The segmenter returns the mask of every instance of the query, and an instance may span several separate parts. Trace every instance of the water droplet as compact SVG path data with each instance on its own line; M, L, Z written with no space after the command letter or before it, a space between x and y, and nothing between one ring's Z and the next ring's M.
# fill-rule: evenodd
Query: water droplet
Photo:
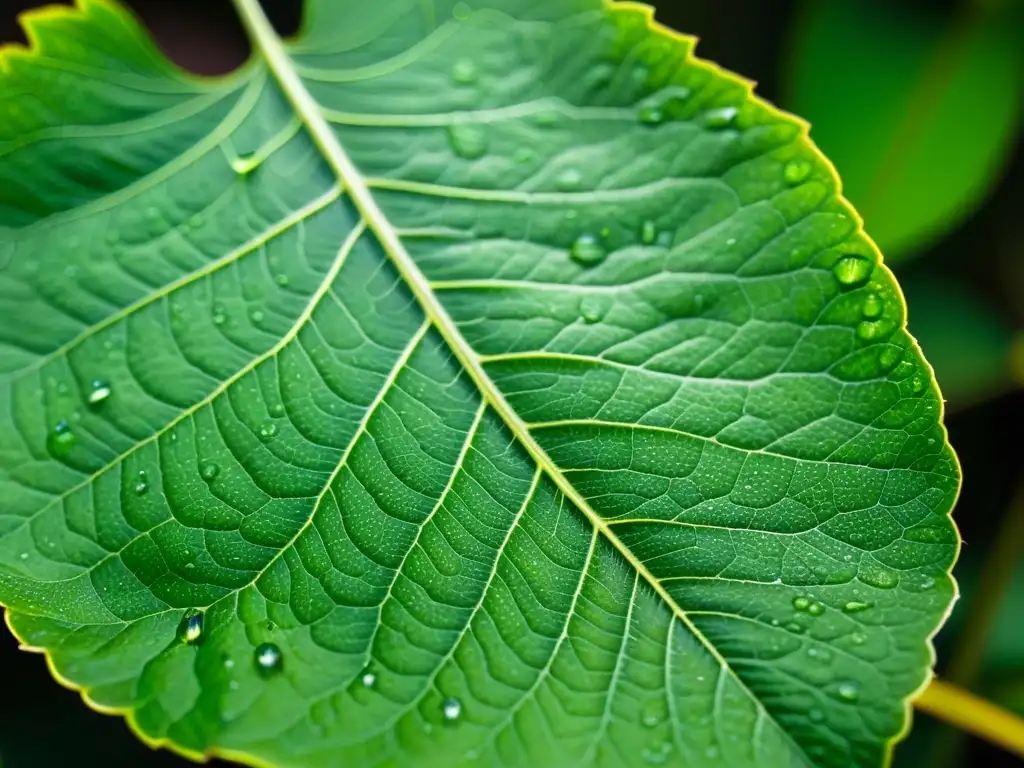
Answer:
M890 570L879 567L867 567L859 575L859 579L864 583L870 586L881 589L893 589L898 583L898 576Z
M146 493L149 487L146 472L141 470L138 474L137 481L134 487L134 490L137 495L142 495Z
M643 222L641 230L641 241L643 244L650 245L656 242L658 235L656 222L649 220Z
M232 669L235 665L234 659L229 658L224 659L224 667L227 669Z
M796 622L790 622L785 625L785 627L787 630L795 634L801 634L805 631L805 627L800 624Z
M807 611L811 603L810 599L803 596L800 596L793 598L792 603L794 609L798 611Z
M866 257L854 254L850 254L841 257L834 265L833 272L838 282L845 287L850 288L858 287L867 283L874 268L874 262Z
M463 21L469 18L472 12L471 8L467 3L459 1L453 6L452 13L453 17L457 20Z
M197 609L187 609L183 615L178 628L178 637L181 642L188 644L197 644L201 641L204 621L204 616L203 612Z
M558 175L556 179L556 186L563 191L570 191L579 187L582 182L582 175L577 169L567 169Z
M868 610L872 605L868 603L859 601L849 601L844 605L843 610L846 613L856 613Z
M451 124L447 129L450 146L457 156L467 159L478 159L486 153L487 147L487 138L482 127L471 124Z
M707 128L714 129L722 129L731 125L736 117L738 112L737 107L724 107L707 111L704 116L704 124Z
M662 700L658 699L651 699L644 705L641 717L641 721L644 726L648 728L653 728L665 721L667 717L666 706Z
M936 584L935 579L930 576L921 574L908 578L904 582L904 587L910 591L915 592L923 592L928 591L934 588Z
M865 298L862 307L862 313L865 318L870 320L874 320L882 316L884 309L884 303L881 297L875 293L870 293Z
M280 287L285 287L289 285L290 279L288 275L282 273L275 276L275 280L276 284Z
M867 639L865 634L861 632L855 632L850 635L850 640L851 644L856 645L863 645Z
M787 183L794 185L801 183L810 175L812 168L811 163L803 159L795 159L786 164L783 171L784 178Z
M70 426L66 420L62 420L56 424L49 437L48 442L48 446L52 454L58 457L64 456L68 454L76 443L77 439L71 430Z
M253 323L260 323L264 320L265 316L263 310L253 310L250 314L250 318Z
M463 58L456 61L452 68L451 77L453 82L462 85L467 85L475 83L478 78L478 72L475 63L470 59Z
M111 387L105 382L98 380L93 380L90 391L87 397L87 402L91 405L96 406L102 403L109 398L112 393Z
M807 612L812 616L818 616L822 615L825 611L825 606L821 603L816 601L812 601L808 607Z
M921 393L925 388L926 384L923 376L917 373L913 378L911 383L912 391L916 394Z
M223 325L226 321L227 317L223 306L219 304L214 304L212 318L214 325Z
M201 474L203 478L208 481L211 481L216 478L219 472L219 468L217 464L208 461L201 466Z
M851 702L855 701L859 698L860 690L859 684L853 681L848 681L839 684L836 690L838 696L845 701Z
M808 717L810 721L816 723L822 723L825 719L825 715L823 711L817 708L813 708L808 711Z
M595 265L604 260L607 254L603 246L595 236L588 234L583 234L572 244L570 253L573 260L585 266L590 266Z
M808 657L822 663L827 663L832 659L831 652L824 648L814 647L810 647L807 652Z
M283 656L280 649L276 644L270 643L262 643L255 649L254 656L254 660L257 671L264 677L269 677L281 671L283 664Z
M604 318L612 303L612 299L608 296L600 294L588 294L581 299L580 304L580 312L581 316L586 323L590 324L598 322Z
M864 321L859 323L856 329L856 333L857 337L864 341L869 341L883 335L884 331L884 324L879 322Z
M284 405L281 403L275 403L269 407L269 413L272 417L279 418L283 417L286 411Z
M259 430L259 436L264 442L272 440L277 435L278 429L277 425L272 422L262 424Z
M365 672L361 677L361 683L364 688L373 688L376 683L376 675L371 672Z
M462 705L459 699L455 698L446 698L442 704L442 712L446 721L455 721L462 715Z
M895 346L886 346L879 352L879 363L883 371L890 371L899 363L903 355L903 350Z
M639 122L645 125L656 126L664 122L665 116L663 111L659 106L649 105L641 108L638 112L638 118Z

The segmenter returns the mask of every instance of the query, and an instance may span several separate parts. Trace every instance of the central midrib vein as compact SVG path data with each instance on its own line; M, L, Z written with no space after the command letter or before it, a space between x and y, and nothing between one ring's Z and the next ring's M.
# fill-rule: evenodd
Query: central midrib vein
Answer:
M480 360L434 293L426 277L415 263L377 203L361 174L341 145L317 103L309 93L257 0L232 0L256 48L261 52L287 98L305 124L317 146L412 292L429 320L470 375L484 399L497 413L542 470L651 587L724 669L731 669L726 660L690 619L674 599L650 571L613 532L608 524L574 487L532 435L528 428L486 372ZM762 706L757 698L751 694L758 707Z

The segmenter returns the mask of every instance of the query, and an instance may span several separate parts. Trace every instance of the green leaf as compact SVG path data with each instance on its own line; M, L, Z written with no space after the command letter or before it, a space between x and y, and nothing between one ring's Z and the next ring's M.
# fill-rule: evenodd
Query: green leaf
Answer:
M959 543L948 515L960 482L930 371L908 334L898 288L799 122L751 96L749 84L691 56L693 41L652 26L648 8L586 0L307 2L304 32L284 48L252 0L237 0L258 54L229 80L197 81L170 70L132 19L108 0L29 18L35 52L6 52L0 127L21 116L2 149L5 267L0 283L0 346L0 593L14 631L94 706L126 714L143 739L185 752L291 766L644 764L758 766L880 766L908 721L908 700L930 677L930 639L956 592L949 571Z
M1019 8L1008 2L965 3L970 9L943 19L936 8L913 9L882 1L809 3L795 34L787 105L812 122L811 136L835 164L843 180L844 192L859 209L870 232L890 261L919 253L970 215L1000 175L1020 128L1024 91L1024 61Z

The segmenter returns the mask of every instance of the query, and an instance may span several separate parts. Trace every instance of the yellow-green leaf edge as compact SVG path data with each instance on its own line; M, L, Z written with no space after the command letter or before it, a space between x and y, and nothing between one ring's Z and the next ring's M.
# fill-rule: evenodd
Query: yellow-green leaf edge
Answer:
M856 227L848 240L859 239L868 249L900 303L901 321L896 330L907 331L907 305L903 293L892 272L885 264L880 249L865 231L863 219L843 195L841 179L833 164L812 141L809 134L811 125L800 117L780 109L754 94L756 83L692 54L699 38L666 27L655 19L655 7L631 0L601 0L607 14L641 13L649 33L683 49L683 64L703 71L718 79L741 87L744 96L741 106L752 105L779 122L795 125L800 131L795 143L806 150L834 182L834 196ZM39 42L33 30L33 20L62 17L72 20L98 6L130 20L133 33L138 33L138 43L167 64L177 77L201 85L219 84L244 75L259 55L258 49L235 73L215 78L201 76L178 67L158 48L141 23L116 0L74 0L74 5L66 6L52 5L23 12L17 16L29 42L28 47L13 43L0 45L0 81L7 70L7 57L30 59L38 54ZM105 707L92 700L89 690L62 675L57 669L47 649L29 645L18 635L11 622L9 609L1 603L7 628L18 641L21 650L43 655L50 674L62 686L77 693L89 708L102 714L122 716L135 736L152 749L166 749L193 762L203 763L212 758L225 759L256 768L276 768L275 764L243 752L214 747L203 753L182 747L168 738L153 739L138 726L134 709ZM884 766L891 765L894 747L911 731L913 703L931 683L935 658L933 639L944 625L959 597L959 586L949 570L954 597L927 640L930 665L918 688L905 697L903 704L905 716L902 730L887 740L884 746ZM933 370L914 337L907 333L910 348L929 375L929 386L938 389ZM944 423L945 401L940 395L937 419L946 445L951 449ZM958 484L950 514L955 507L962 485L962 472L956 452L949 450L956 465ZM954 561L958 558L962 541L954 519L953 527L957 534ZM305 30L304 22L296 37L301 38Z

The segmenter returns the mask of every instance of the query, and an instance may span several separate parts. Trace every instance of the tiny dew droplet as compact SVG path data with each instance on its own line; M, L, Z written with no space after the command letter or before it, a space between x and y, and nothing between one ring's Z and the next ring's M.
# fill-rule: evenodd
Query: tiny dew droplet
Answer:
M860 685L852 681L848 681L839 684L836 690L838 697L846 701L855 701L859 698L860 690Z
M646 245L650 245L656 242L658 235L656 222L649 220L643 222L641 229L641 242Z
M645 125L655 126L664 122L665 116L663 111L659 106L649 105L641 108L638 112L638 118L639 122Z
M713 129L722 129L731 125L736 117L738 112L737 108L732 106L710 110L704 114L704 123L706 127Z
M137 495L144 495L148 490L148 483L146 471L139 471L134 490Z
M377 679L375 674L371 672L365 672L361 677L361 683L364 688L371 688L375 686Z
M572 244L570 253L573 260L585 266L589 266L597 264L604 260L606 253L604 248L597 238L593 235L589 234L583 234Z
M442 704L442 712L446 721L455 721L462 715L462 705L459 699L455 698L446 698Z
M467 159L478 159L486 153L487 145L486 135L480 126L467 124L451 124L447 128L449 142L452 149L458 156Z
M281 273L275 276L275 283L280 287L285 287L289 285L290 279L288 275Z
M859 601L849 601L844 605L843 610L846 613L855 613L867 610L872 606L868 603Z
M255 665L258 673L265 677L269 677L281 671L283 664L283 656L280 649L276 644L270 643L262 643L255 649L254 656Z
M204 621L204 616L203 612L197 609L189 609L184 614L179 625L178 634L180 641L186 644L197 644L201 641Z
M874 268L874 262L866 257L854 254L842 256L834 265L833 272L838 282L845 287L852 288L861 286L868 281Z
M556 179L556 186L563 191L570 191L579 187L582 182L582 175L577 169L567 169L558 175Z
M867 639L865 634L861 632L855 632L850 635L850 640L851 644L856 645L863 645Z
M253 310L250 314L250 318L253 323L260 323L264 320L265 316L263 310Z
M470 59L463 58L456 61L452 68L451 77L456 84L467 85L475 83L478 78L478 72L475 63Z
M267 441L272 440L276 435L278 431L278 428L276 424L272 422L262 424L259 430L259 435L262 440Z
M210 462L206 462L201 467L201 475L205 480L210 481L216 478L219 473L219 468L217 464Z
M65 419L56 424L49 437L48 442L51 453L59 457L67 454L73 448L78 440L72 432L69 424Z
M111 396L112 390L108 384L100 380L93 380L90 391L87 397L87 402L91 405L96 406L101 404Z
M788 183L793 185L801 183L810 175L812 168L811 164L807 160L801 159L795 159L787 163L783 170L784 179Z
M824 721L825 715L823 711L817 708L813 708L808 711L808 717L810 721L816 723L820 723Z
M586 323L590 324L598 322L603 319L610 307L611 301L609 297L598 294L588 294L581 299L580 306L580 312L581 316Z
M871 293L866 296L862 305L862 313L865 318L871 320L878 319L883 314L884 308L884 303L881 297L875 293Z

